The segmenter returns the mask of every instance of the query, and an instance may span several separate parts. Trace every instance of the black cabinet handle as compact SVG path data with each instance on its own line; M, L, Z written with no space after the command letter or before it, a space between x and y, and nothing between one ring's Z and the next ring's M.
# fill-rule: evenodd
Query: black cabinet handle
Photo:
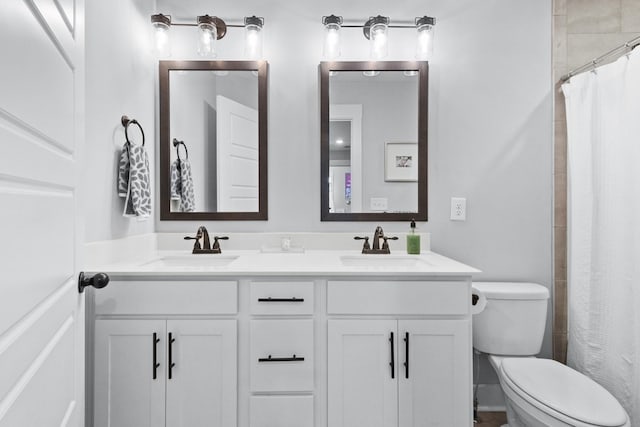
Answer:
M395 373L394 375L395 369L395 364L394 343L394 333L392 332L391 331L389 340L390 344L391 356L391 361L389 364L391 368L391 378L394 379L395 377Z
M289 298L276 298L268 297L266 298L258 298L258 302L304 302L304 298L299 298L295 297Z
M160 340L157 336L157 332L156 334L154 331L153 336L153 380L157 380L157 369L160 365L161 364L157 362L157 344L158 344Z
M260 358L259 357L258 362L287 362L291 361L296 362L303 361L306 359L303 357L297 357L295 354L291 357L287 357L275 358L270 355L266 358Z
M83 293L85 288L89 286L93 286L94 288L99 289L104 288L109 282L109 276L105 273L98 273L93 276L89 277L85 276L84 272L80 272L79 275L77 284L79 293Z
M169 333L168 336L168 379L172 379L172 370L176 365L173 361L173 355L172 351L173 343L176 341L172 333Z
M407 332L406 331L404 340L405 342L405 360L404 364L405 368L405 378L409 379L409 333Z

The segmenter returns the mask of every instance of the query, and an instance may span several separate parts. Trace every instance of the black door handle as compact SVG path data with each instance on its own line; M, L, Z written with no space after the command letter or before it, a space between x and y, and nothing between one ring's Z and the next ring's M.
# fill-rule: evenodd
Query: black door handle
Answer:
M389 364L391 368L391 378L394 379L395 377L395 364L394 343L394 333L392 332L391 331L389 340L390 344L391 354L391 361Z
M409 333L407 332L406 331L404 340L405 342L405 360L404 364L405 368L405 378L409 379Z
M172 379L172 370L176 365L173 361L173 354L172 350L173 344L176 341L172 333L169 333L168 336L168 379Z
M94 288L99 289L104 288L109 282L109 276L105 273L98 273L93 276L89 277L85 276L84 272L80 272L78 279L78 292L83 293L85 288L89 286L93 286Z
M157 336L157 333L154 332L153 335L153 372L153 379L156 380L157 378L157 369L160 365L160 363L157 363L157 345L160 340Z

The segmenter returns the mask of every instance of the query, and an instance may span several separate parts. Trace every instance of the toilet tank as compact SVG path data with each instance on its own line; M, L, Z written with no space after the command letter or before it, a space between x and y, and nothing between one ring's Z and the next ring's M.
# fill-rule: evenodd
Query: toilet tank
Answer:
M486 307L472 318L473 330L473 347L484 353L499 355L530 356L539 354L544 335L549 294L548 288L534 283L502 282L474 282L472 286L475 292L486 297Z

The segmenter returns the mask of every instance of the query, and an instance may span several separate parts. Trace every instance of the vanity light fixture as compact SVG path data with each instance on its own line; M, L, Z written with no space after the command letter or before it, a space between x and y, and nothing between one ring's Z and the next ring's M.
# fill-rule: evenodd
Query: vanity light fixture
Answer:
M343 24L343 16L330 15L322 17L322 22L325 28L325 35L323 49L323 57L327 60L333 60L340 56L341 51L340 40L340 33L342 28L362 28L364 36L369 40L369 44L370 56L372 60L379 60L385 58L388 54L388 28L409 28L417 30L417 37L416 58L420 60L426 60L430 59L433 49L433 28L437 19L428 16L416 17L413 25L406 24L392 25L389 17L379 15L370 17L363 25L359 25Z
M151 22L154 29L154 52L161 57L166 57L170 56L171 52L169 32L171 24L171 17L163 14L155 14L151 16Z
M388 35L389 17L379 16L372 17L366 22L363 28L364 36L369 40L370 48L370 57L374 60L380 60L384 58L388 55Z
M262 57L262 30L264 23L264 19L260 17L253 16L244 18L245 38L245 56L250 59L258 59Z
M197 27L198 31L197 46L197 51L200 56L211 57L217 57L216 45L218 40L222 39L227 33L227 29L231 27L244 28L245 32L245 55L250 59L260 59L262 55L262 29L264 25L264 18L253 16L244 18L244 24L228 24L220 18L215 16L205 15L197 16L196 23L180 23L172 22L171 16L159 13L151 16L151 22L154 29L155 39L154 51L160 57L169 57L171 53L169 32L172 26Z
M215 58L217 56L216 47L216 41L224 36L226 32L226 24L220 19L216 17L207 15L197 17L198 34L197 45L197 51L200 56Z
M431 59L433 48L433 28L435 24L435 18L426 16L415 19L417 32L417 36L416 59L421 60L427 60Z
M341 55L340 32L343 21L342 17L334 15L322 17L322 22L325 27L325 39L323 47L323 56L327 59L332 60L337 58Z

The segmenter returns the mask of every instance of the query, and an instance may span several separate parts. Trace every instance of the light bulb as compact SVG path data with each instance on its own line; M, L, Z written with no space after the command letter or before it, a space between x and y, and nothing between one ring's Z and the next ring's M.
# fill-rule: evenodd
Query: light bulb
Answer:
M151 15L151 20L154 30L154 53L160 57L168 57L171 53L171 49L169 32L171 23L170 17L162 14Z
M198 16L198 30L197 51L200 56L213 57L217 55L215 48L217 38L217 28L212 17L208 15Z
M435 18L424 16L424 17L416 19L417 36L416 55L416 59L421 60L430 60L433 53L433 27L435 23Z
M322 21L325 28L325 36L323 48L323 56L325 59L332 60L338 58L341 54L341 27L344 19L341 16L331 15L323 17Z
M364 24L364 33L370 42L370 57L374 60L384 59L388 54L388 33L389 18L379 15L371 18Z
M263 19L255 16L250 17L245 17L245 28L244 32L245 38L245 56L250 59L258 59L262 58L263 46L262 27L263 29Z

